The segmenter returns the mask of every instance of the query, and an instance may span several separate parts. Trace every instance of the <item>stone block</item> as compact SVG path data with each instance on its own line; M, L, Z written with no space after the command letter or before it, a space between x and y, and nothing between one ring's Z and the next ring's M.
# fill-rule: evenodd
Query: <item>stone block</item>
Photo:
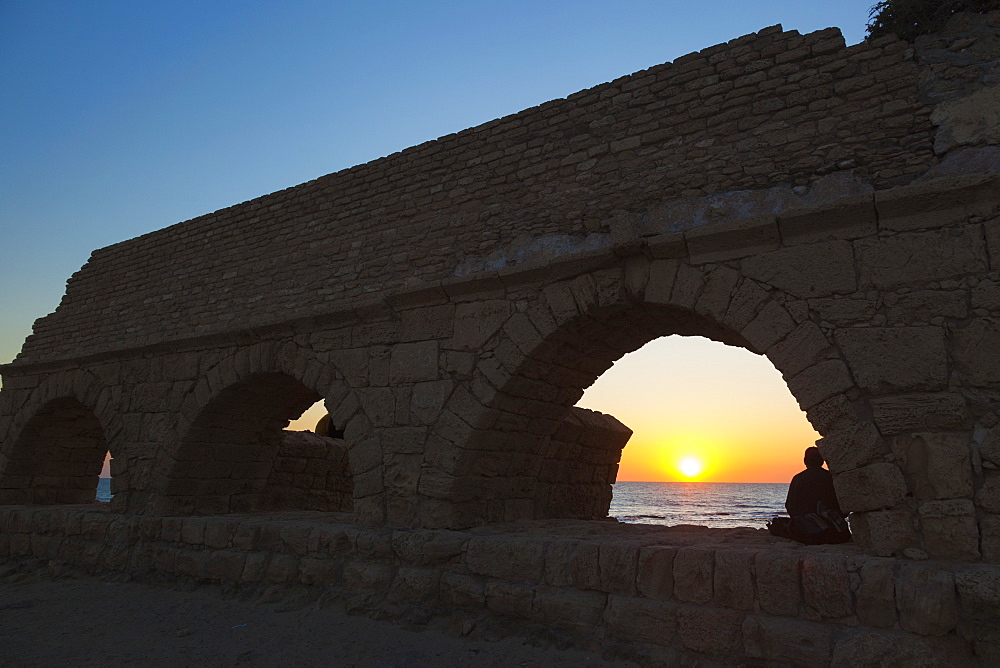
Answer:
M983 437L979 450L980 455L983 461L988 462L1000 467L1000 424L990 429Z
M791 245L841 239L855 239L874 235L877 231L877 220L873 198L870 193L837 198L831 203L822 207L789 209L779 214L778 223L783 243L787 245Z
M789 389L797 401L802 410L807 411L820 403L846 391L854 387L854 383L844 363L838 359L832 359L819 362L790 378L786 379Z
M738 272L725 266L721 266L711 271L706 278L705 285L699 296L694 311L709 317L718 322L722 322L729 306L732 293L740 277Z
M390 597L397 600L414 601L416 602L434 600L437 596L441 572L434 568L400 565L390 588Z
M673 561L674 596L678 600L704 604L711 602L714 596L714 551L707 549L686 547L678 550Z
M955 628L957 621L957 600L954 580L951 572L937 566L905 565L898 573L896 579L896 601L899 612L899 622L901 627L909 631L923 635L945 635Z
M801 599L800 578L800 556L793 552L777 550L762 550L757 552L754 568L756 573L756 596L761 610L771 614L792 617L797 616Z
M902 294L886 294L884 298L886 317L890 324L909 324L938 322L944 318L962 319L968 316L968 294L966 290L919 290Z
M395 385L403 383L438 380L438 344L437 340L418 342L397 344L392 348L389 371L389 383Z
M979 226L970 225L915 233L901 233L893 236L862 239L854 242L860 274L859 287L864 290L882 290L925 285L929 283L984 273L987 269L985 244Z
M892 451L910 485L912 493L919 499L947 499L972 496L971 436L966 433L946 433L932 432L897 436L892 439Z
M832 431L818 441L817 445L832 472L837 473L858 468L881 460L889 451L881 435L871 422L857 422L845 428Z
M857 289L853 248L848 241L831 241L820 243L788 247L744 259L740 264L743 274L764 284L772 286L796 297L803 298L823 297L828 295L853 293Z
M954 570L953 576L963 615L973 619L994 622L1000 614L1000 568L994 565L972 564Z
M850 580L844 556L839 554L811 554L803 556L801 574L802 580L803 598L808 610L822 618L833 619L842 619L854 614Z
M527 619L532 618L532 603L534 596L535 588L529 585L504 582L487 582L484 590L486 603L486 607L493 613L505 616Z
M992 318L977 318L963 327L951 328L952 354L956 370L964 382L972 386L993 388L1000 387L1000 319Z
M879 556L889 556L902 553L905 548L916 546L919 542L916 534L913 515L904 507L894 509L852 513L849 520L854 541L871 549Z
M569 283L569 287L575 300L580 313L589 313L596 309L599 305L599 298L598 287L592 274L585 274L572 279Z
M266 552L251 552L246 555L243 572L241 578L241 582L263 582L267 570L271 555Z
M287 551L297 555L304 555L309 553L309 546L311 527L307 525L286 524L280 528L280 535L283 551Z
M209 552L205 551L183 550L179 550L176 555L174 561L174 572L178 575L198 579L203 579L206 577L205 566L210 556Z
M869 299L862 299L851 296L845 297L814 299L808 300L809 309L816 312L823 323L831 323L838 326L860 325L867 325L871 323L880 306L877 301Z
M576 318L581 315L568 280L544 286L542 292L552 314L558 324L563 324Z
M975 513L975 507L971 499L952 499L923 502L918 508L925 549L931 556L942 559L973 560L980 558L978 529Z
M413 386L410 402L410 415L416 424L430 425L435 422L454 387L454 381L450 380L429 381L417 383Z
M482 578L446 571L441 574L440 586L441 594L444 601L454 606L462 608L482 608L485 604L485 584Z
M386 591L391 587L396 575L396 566L389 563L365 560L351 560L344 564L342 580L344 587L350 591L362 593L377 593Z
M340 580L340 564L338 560L326 558L302 558L299 563L300 579L304 584L314 584L326 586L330 586L337 585Z
M693 310L704 284L704 273L702 269L687 264L683 264L678 267L672 286L669 304L676 307ZM647 301L649 301L649 294L647 290Z
M660 645L668 645L677 638L677 605L671 602L653 601L641 598L631 598L612 595L608 597L606 609L604 613L604 621L611 637L631 641L647 642Z
M726 656L740 655L744 653L742 631L742 627L746 614L741 611L690 605L677 606L676 616L678 632L682 643L687 649L711 655Z
M860 622L865 625L883 628L892 628L897 622L896 608L895 585L893 569L894 561L889 559L865 559L859 570L860 579L855 595L856 613Z
M440 305L406 309L400 312L401 324L401 341L412 341L447 338L452 334L455 317L456 307L451 304L442 304Z
M810 320L799 325L782 340L769 348L766 353L768 358L785 377L791 377L816 364L828 358L835 356L836 352L829 343L817 325Z
M841 329L835 334L836 343L841 349L858 385L871 391L880 393L943 389L948 379L947 356L943 329L935 327L872 328Z
M694 264L725 261L771 251L778 248L780 241L777 223L774 216L759 216L733 220L688 230L684 233L690 260Z
M600 545L599 554L601 577L601 589L608 593L629 596L636 594L636 586L639 551L639 546L626 543L615 543L605 542Z
M901 231L932 228L962 223L970 217L987 215L996 207L998 183L994 175L977 175L939 179L932 181L875 192L875 202L879 217L879 227L884 230ZM939 105L932 114L932 120L937 124L945 123L944 117L948 112L944 110L955 106L953 102ZM937 151L951 131L943 128L939 131L935 145Z
M607 600L606 596L602 593L559 588L540 584L536 589L532 603L532 617L540 623L579 632L592 632L601 622Z
M206 520L201 518L186 518L182 524L180 540L187 545L200 545L204 544L204 540L206 524Z
M825 665L829 660L833 630L829 625L758 615L749 615L744 621L742 627L742 638L747 656L784 665L818 666Z
M469 540L465 555L465 563L471 573L516 582L527 582L534 583L541 582L544 569L544 543L536 538L528 537L482 537L474 536Z
M858 419L853 403L849 400L845 394L837 394L814 405L807 410L807 418L817 431L824 433L837 429L847 428ZM847 373L845 368L844 373Z
M770 299L768 292L755 281L744 278L734 290L723 323L735 331L741 331L755 318L763 307Z
M650 268L650 260L644 255L631 255L625 258L624 279L625 291L628 299L638 302L642 302L644 298L646 286L649 278Z
M985 514L981 516L979 525L980 531L980 547L983 560L992 564L996 564L1000 563L1000 515L996 514Z
M715 557L714 580L714 601L716 605L743 610L752 610L754 606L754 569L755 553L750 551L729 550L716 550Z
M510 341L515 344L520 351L525 355L530 355L536 351L542 344L542 338L527 315L523 313L515 313L504 323L503 328L504 332Z
M973 309L986 309L992 311L1000 311L1000 284L993 280L985 279L975 285L971 292L971 305ZM995 243L991 238L990 248L991 250L991 255L996 252L1000 252L1000 238L997 238ZM992 264L996 267L996 259Z
M670 234L662 234L647 238L646 243L652 257L658 259L682 258L687 255L687 250L683 233L674 233Z
M774 301L768 301L757 315L740 333L743 339L749 343L751 351L763 353L789 334L795 327L795 322L784 307Z
M974 659L969 655L968 648L956 639L937 639L925 638L907 633L860 629L854 632L842 635L837 640L833 650L831 661L831 666L960 666L975 665Z
M966 423L968 412L965 398L956 392L944 392L940 393L920 393L875 397L871 399L874 421L883 434L889 435L915 431L923 431L959 427Z
M908 492L905 480L897 464L882 462L843 472L834 476L834 485L842 510L848 512L876 510L893 507L902 502Z
M299 578L299 559L296 555L288 554L273 554L268 562L265 577L268 582L297 582Z
M639 553L637 582L638 592L644 597L656 600L670 600L673 596L673 562L676 552L676 548L667 546L648 546L641 548Z
M205 564L205 576L211 579L233 582L239 582L243 572L247 555L245 553L223 550L217 550L212 552Z

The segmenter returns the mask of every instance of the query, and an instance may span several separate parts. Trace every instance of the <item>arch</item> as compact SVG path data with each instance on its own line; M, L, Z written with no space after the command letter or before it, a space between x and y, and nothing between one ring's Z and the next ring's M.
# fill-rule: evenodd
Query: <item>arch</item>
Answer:
M98 479L106 454L120 455L118 440L122 431L120 419L112 404L112 393L91 374L80 369L51 374L34 390L10 422L0 455L0 504L52 504L89 503L94 501ZM112 508L125 508L128 494L120 494L112 501ZM122 470L123 481L127 472Z
M184 401L178 419L178 439L172 448L160 454L148 512L159 514L210 514L288 509L342 511L355 506L355 475L368 472L358 463L373 460L366 453L378 444L368 436L369 426L350 387L335 368L316 359L312 352L293 343L266 342L247 347L226 357L208 369ZM344 440L284 432L287 423L322 398L337 424L345 428Z
M695 266L672 260L650 260L642 256L624 259L621 264L550 284L530 293L516 295L521 303L488 340L470 382L453 393L427 446L439 445L431 464L436 467L437 489L424 488L441 500L454 500L448 522L461 525L551 516L560 512L543 502L539 472L550 465L555 442L565 440L580 416L573 408L585 389L622 356L659 337L672 334L698 335L765 355L781 373L794 397L821 435L828 426L829 414L837 412L841 423L854 421L853 409L841 400L855 386L846 366L818 326L808 319L795 319L785 307L787 298L778 290L748 278L728 266ZM618 459L608 457L607 448L590 470L602 486L614 481ZM609 433L604 442L621 450L624 440Z

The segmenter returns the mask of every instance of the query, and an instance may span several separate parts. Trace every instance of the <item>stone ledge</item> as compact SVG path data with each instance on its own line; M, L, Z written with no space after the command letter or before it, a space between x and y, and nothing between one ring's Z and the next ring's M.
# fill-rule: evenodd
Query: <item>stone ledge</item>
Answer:
M162 574L205 581L323 587L357 603L359 612L382 614L419 608L425 614L466 612L476 618L494 617L590 635L607 648L623 641L696 659L802 661L823 665L839 653L863 656L868 642L877 644L879 656L892 658L892 646L922 647L932 654L943 651L987 662L999 659L988 637L1000 617L1000 566L908 561L868 556L855 546L799 546L751 529L723 530L573 521L517 522L462 531L362 527L349 524L348 514L291 512L236 516L167 518L111 514L101 505L58 507L0 507L0 557L66 562L96 571Z

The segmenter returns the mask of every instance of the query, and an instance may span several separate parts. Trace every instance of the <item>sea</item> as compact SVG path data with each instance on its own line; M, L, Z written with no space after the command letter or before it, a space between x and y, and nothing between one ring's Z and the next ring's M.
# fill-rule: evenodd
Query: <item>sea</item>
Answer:
M672 526L684 524L721 528L747 527L764 528L765 520L785 513L784 503L788 487L787 483L720 483L698 482L618 482L613 485L613 495L609 515L622 522Z
M613 485L613 495L609 515L622 522L672 526L684 524L721 528L745 527L764 528L765 520L784 513L784 502L787 489L787 483L719 483L697 482L618 482ZM100 478L98 484L96 498L100 501L111 501L110 478Z

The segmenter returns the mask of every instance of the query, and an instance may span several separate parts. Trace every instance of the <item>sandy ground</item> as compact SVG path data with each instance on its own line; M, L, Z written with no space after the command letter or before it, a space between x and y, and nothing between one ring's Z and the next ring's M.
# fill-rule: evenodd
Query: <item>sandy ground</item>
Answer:
M9 666L387 666L621 666L633 663L604 661L599 654L553 646L551 639L521 636L487 640L446 632L449 620L434 620L420 631L413 631L385 622L347 614L340 603L295 602L286 596L268 604L266 595L250 601L216 587L112 580L73 574L53 581L29 573L8 573L0 581L0 665Z

